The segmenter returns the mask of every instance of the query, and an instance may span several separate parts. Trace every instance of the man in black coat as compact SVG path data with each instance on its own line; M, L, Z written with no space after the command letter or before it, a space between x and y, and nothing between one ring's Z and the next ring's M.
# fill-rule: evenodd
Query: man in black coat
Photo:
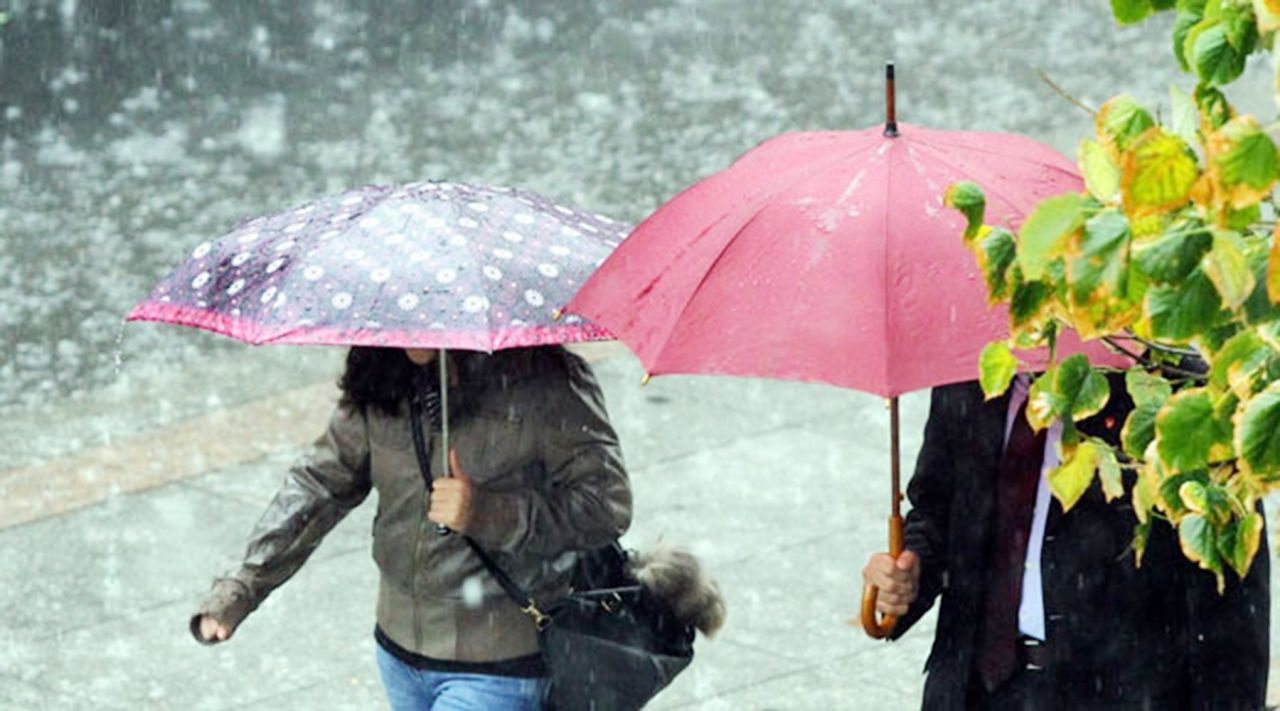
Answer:
M1039 524L1028 511L1026 570L1036 569L1036 578L1018 576L1033 589L1012 588L1016 601L1003 606L990 596L1003 588L993 559L1004 554L993 531L1010 497L997 491L1007 441L1012 451L1016 398L1025 399L1025 375L1002 397L985 403L979 386L972 382L936 388L916 469L907 491L913 507L906 519L905 551L896 561L885 554L874 555L864 571L865 581L880 588L879 610L900 616L893 638L904 633L942 596L935 639L927 664L923 708L930 711L953 709L1263 709L1269 660L1269 563L1265 531L1262 544L1244 583L1228 571L1225 594L1218 595L1214 576L1183 558L1174 529L1163 521L1155 521L1140 569L1130 548L1136 520L1128 494L1107 503L1097 480L1065 516L1058 501L1041 491ZM1116 443L1125 414L1133 407L1120 379L1112 377L1110 402L1103 411L1079 424L1081 432ZM1006 625L1013 657L1000 675L990 630ZM1045 449L1041 435L1035 457L1038 466Z

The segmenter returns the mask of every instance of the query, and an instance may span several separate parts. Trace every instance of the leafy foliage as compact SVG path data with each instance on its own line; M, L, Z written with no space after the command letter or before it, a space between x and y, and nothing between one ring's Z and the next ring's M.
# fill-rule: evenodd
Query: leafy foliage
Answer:
M1271 197L1280 174L1280 154L1268 128L1234 109L1221 89L1240 76L1250 53L1271 51L1280 22L1280 0L1110 0L1115 20L1127 25L1164 11L1176 12L1171 44L1176 61L1197 79L1193 92L1171 91L1172 109L1155 112L1125 94L1107 101L1095 114L1096 136L1082 140L1077 155L1086 190L1045 199L1029 215L1016 234L982 224L986 201L979 186L960 182L949 189L946 202L966 215L965 239L977 258L992 302L1010 304L1010 338L987 345L980 358L980 382L988 399L1004 393L1018 367L1016 349L1056 345L1056 335L1069 327L1085 338L1102 338L1135 359L1124 380L1135 406L1122 425L1119 445L1079 434L1075 423L1100 411L1110 395L1106 376L1079 353L1049 365L1031 384L1027 417L1035 429L1063 422L1063 459L1048 479L1053 493L1068 511L1097 479L1108 501L1129 492L1136 516L1133 546L1139 562L1155 517L1168 519L1175 527L1184 554L1224 584L1226 574L1246 575L1258 550L1264 524L1256 502L1280 483L1280 227L1262 217L1275 212Z

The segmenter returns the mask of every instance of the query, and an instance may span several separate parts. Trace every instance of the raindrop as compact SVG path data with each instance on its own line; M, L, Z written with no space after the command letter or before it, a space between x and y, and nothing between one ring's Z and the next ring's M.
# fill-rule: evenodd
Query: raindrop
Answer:
M113 361L114 363L114 375L117 379L121 372L123 365L123 341L127 322L122 319L115 339L115 345Z

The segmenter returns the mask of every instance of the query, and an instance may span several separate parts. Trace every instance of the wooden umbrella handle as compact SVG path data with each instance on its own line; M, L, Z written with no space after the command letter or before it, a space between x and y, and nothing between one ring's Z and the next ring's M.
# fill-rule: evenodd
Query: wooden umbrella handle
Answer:
M864 585L861 610L861 619L863 628L867 635L874 639L883 639L891 634L897 622L897 617L887 614L880 619L876 607L879 589L873 585ZM895 559L903 552L904 546L903 520L901 516L895 513L889 519L889 555Z

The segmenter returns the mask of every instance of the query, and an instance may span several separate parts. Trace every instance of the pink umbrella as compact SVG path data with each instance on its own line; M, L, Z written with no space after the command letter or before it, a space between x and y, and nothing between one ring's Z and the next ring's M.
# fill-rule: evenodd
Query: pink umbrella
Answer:
M1083 187L1072 162L1051 148L1018 134L930 130L893 121L892 66L888 67L888 124L862 130L788 133L762 143L727 168L689 187L642 222L599 268L565 308L605 327L634 350L648 373L715 373L825 382L891 397L893 492L889 550L895 556L901 551L897 395L907 391L975 378L979 353L987 342L1008 336L1006 309L989 307L983 279L961 236L965 219L942 203L943 192L955 181L973 180L987 191L987 220L1014 228L1042 198ZM876 624L874 588L863 607L864 624L871 636L885 636L894 620ZM1080 348L1079 339L1069 339L1060 346L1068 353ZM1044 354L1025 354L1033 367L1044 362ZM1109 357L1099 346L1091 354Z

